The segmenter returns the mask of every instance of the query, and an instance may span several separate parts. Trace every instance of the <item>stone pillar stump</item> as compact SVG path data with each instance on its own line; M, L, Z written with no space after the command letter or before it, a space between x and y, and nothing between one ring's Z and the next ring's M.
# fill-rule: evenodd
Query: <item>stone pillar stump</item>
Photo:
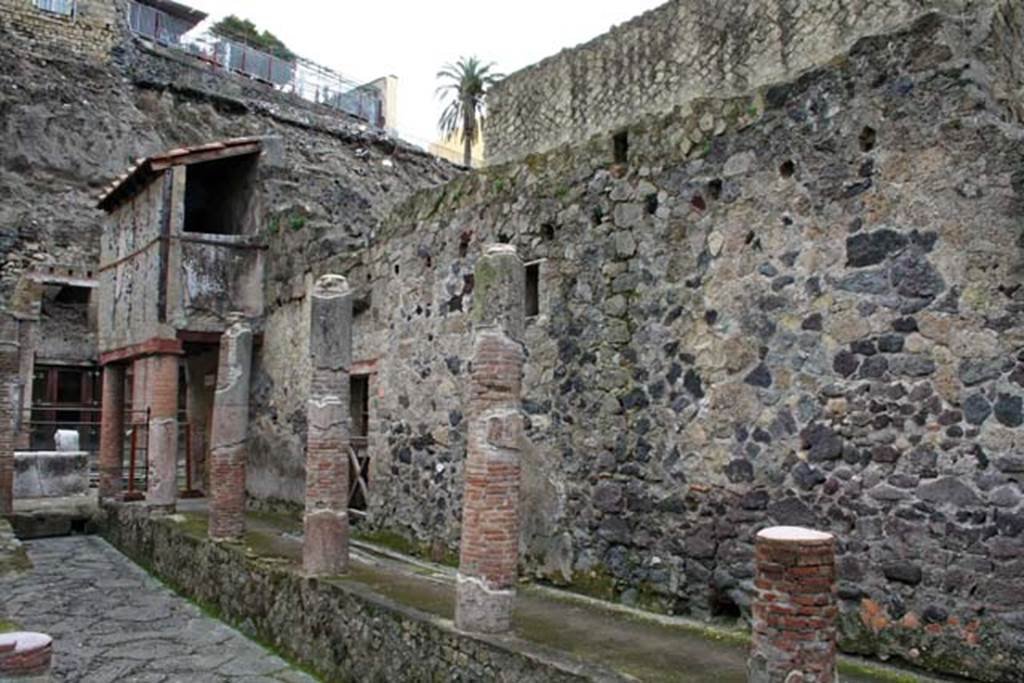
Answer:
M245 532L246 476L246 463L248 455L249 408L252 349L252 331L249 324L236 315L221 339L212 420L210 482L211 493L210 504L209 535L215 540L240 538Z
M774 527L760 531L756 538L756 591L752 607L753 636L748 680L752 683L831 683L836 680L837 620L835 541L831 534L798 527Z
M488 247L476 267L473 311L475 328L468 416L467 458L464 470L464 491L459 571L457 579L456 626L461 630L485 633L500 633L510 629L515 592L519 543L519 507L520 461L524 427L521 407L522 375L525 356L522 344L525 297L525 269L514 248L509 245L493 245Z
M147 447L148 475L147 501L150 506L173 508L177 498L178 418L178 392L179 358L177 354L157 354L146 359L149 406L150 410Z
M124 420L125 412L125 366L118 364L108 364L102 368L102 397L100 439L100 449L98 459L99 481L99 495L101 499L113 498L120 494L122 487L122 466L125 426Z
M306 492L304 522L303 567L308 575L335 575L347 571L349 555L349 529L348 510L350 423L349 390L352 359L352 294L346 278L336 275L323 275L316 283L311 296L310 351L312 378L307 414Z
M0 681L29 681L41 683L50 680L49 676L52 662L52 638L46 634L27 632L0 633Z

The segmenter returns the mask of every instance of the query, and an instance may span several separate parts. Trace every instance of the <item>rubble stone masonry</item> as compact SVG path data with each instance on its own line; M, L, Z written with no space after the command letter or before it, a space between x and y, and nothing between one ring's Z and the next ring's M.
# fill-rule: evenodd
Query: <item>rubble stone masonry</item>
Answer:
M703 97L733 97L776 82L790 80L843 54L860 38L896 30L928 10L944 10L955 16L972 4L966 0L804 0L782 3L772 0L725 2L717 0L673 0L625 23L583 45L569 49L511 75L489 92L486 131L488 164L502 163L587 139L596 134L622 131L646 116L666 113ZM970 9L984 16L999 2L982 3Z
M13 31L41 56L64 58L85 56L100 61L109 59L111 50L118 41L128 21L119 13L117 0L75 0L72 15L63 15L42 9L32 0L0 0L0 24Z
M849 652L889 654L920 666L1003 681L1024 667L1024 623L1019 594L1024 548L1024 302L1021 218L1024 201L1024 134L1012 102L1022 80L1024 19L1019 3L988 3L968 32L962 17L930 13L903 30L861 39L843 55L793 81L754 90L745 96L697 100L684 110L640 119L629 127L624 160L616 159L611 135L477 173L417 195L395 213L349 278L366 286L368 307L355 317L355 360L377 359L371 403L371 528L400 534L424 548L458 548L471 421L466 379L474 371L471 320L483 286L474 268L484 243L509 242L529 265L528 290L538 309L525 325L520 562L528 575L659 611L705 617L749 615L754 589L754 534L771 523L817 528L836 536L840 647Z

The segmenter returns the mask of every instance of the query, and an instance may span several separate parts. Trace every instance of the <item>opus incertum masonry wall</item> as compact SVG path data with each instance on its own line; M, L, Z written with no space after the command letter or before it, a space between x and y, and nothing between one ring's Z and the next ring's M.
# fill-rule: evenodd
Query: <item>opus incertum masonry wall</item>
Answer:
M845 652L887 653L917 665L999 681L1017 671L1024 656L1017 559L1023 554L1024 347L1021 220L1023 150L1017 142L1019 74L1024 72L1019 4L987 3L969 35L956 15L929 14L882 35L860 39L838 57L798 78L735 97L712 97L635 121L620 144L603 135L477 173L415 196L392 215L349 277L363 288L367 307L355 316L355 362L372 370L370 529L400 534L416 544L453 552L459 547L472 422L469 395L462 390L474 369L471 320L482 287L475 268L486 243L514 244L529 273L527 289L538 309L525 325L520 506L520 565L527 575L664 612L703 617L749 615L754 592L755 533L772 524L812 527L835 535L839 645Z

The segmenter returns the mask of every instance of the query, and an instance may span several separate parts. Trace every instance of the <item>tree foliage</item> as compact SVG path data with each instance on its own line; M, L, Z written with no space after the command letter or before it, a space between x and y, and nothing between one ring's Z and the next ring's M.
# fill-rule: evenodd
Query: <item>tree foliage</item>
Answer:
M211 29L214 34L233 40L241 42L285 60L293 60L297 57L282 41L269 31L265 30L261 32L252 21L240 18L234 15L230 15L217 22Z
M439 128L444 135L449 138L460 132L464 148L464 164L470 167L472 160L472 146L479 138L486 111L485 102L487 90L503 78L503 74L492 71L494 63L483 63L476 57L462 57L454 64L447 64L437 73L437 77L443 84L437 88L438 97L448 100L439 121Z

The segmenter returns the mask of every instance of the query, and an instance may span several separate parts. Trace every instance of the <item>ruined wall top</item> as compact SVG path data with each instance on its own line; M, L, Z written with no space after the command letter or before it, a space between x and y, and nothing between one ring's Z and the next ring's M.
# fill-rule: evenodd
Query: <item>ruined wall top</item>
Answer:
M776 0L672 0L581 46L567 50L509 76L489 93L487 129L488 163L502 163L629 126L645 115L664 113L702 96L737 96L758 87L785 80L834 58L862 37L890 31L930 10L960 13L967 7L996 5L999 0L983 0L974 4L968 0L797 0L781 3Z

